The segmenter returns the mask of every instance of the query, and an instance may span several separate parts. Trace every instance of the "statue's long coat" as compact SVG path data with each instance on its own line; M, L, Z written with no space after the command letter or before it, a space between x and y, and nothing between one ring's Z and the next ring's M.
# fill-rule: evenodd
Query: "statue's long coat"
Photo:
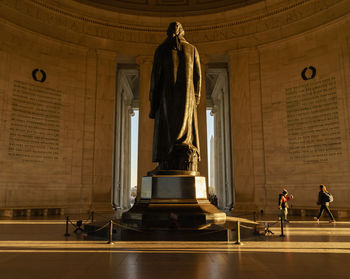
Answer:
M171 150L174 144L184 144L189 146L200 154L199 149L199 140L197 114L196 108L199 103L201 86L201 71L199 55L196 48L181 37L179 50L173 46L169 39L165 40L155 51L151 80L150 96L151 108L150 117L155 119L154 124L154 131L152 161L157 162L166 161Z

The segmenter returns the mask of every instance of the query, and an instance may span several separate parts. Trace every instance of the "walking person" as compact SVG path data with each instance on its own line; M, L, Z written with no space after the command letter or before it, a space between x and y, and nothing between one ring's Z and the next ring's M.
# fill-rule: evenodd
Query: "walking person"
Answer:
M320 191L318 195L318 200L317 204L320 205L320 209L319 213L317 217L314 217L314 219L318 222L323 212L324 209L330 218L330 223L334 223L335 221L335 220L329 208L329 204L333 201L333 197L327 190L325 185L321 184L320 187Z
M290 195L290 197L286 196L288 195L288 191L285 189L283 189L281 194L279 194L279 207L281 211L281 217L284 222L285 223L289 223L288 218L287 220L288 210L288 201L293 198L293 195Z

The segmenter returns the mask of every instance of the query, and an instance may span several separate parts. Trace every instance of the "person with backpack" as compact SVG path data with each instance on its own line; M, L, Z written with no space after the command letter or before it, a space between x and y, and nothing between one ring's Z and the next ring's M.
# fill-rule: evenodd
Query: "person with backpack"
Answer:
M288 210L288 201L293 198L293 195L290 195L290 197L286 196L288 195L288 191L285 188L281 191L283 192L279 194L279 207L281 211L281 215L280 215L282 219L285 223L289 223L288 218L287 220Z
M330 218L330 223L334 223L335 221L335 220L329 208L329 204L333 201L333 197L327 190L325 185L321 184L320 187L320 191L318 196L318 200L317 204L320 205L320 209L319 213L317 217L314 217L314 219L318 222L323 212L324 209Z

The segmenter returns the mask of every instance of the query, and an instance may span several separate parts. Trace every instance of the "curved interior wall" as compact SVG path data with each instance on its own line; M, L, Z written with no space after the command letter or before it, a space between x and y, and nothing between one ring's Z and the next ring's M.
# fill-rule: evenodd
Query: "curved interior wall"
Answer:
M69 0L58 1L36 0L19 1L3 0L0 6L1 61L0 72L1 109L0 114L1 133L0 138L0 208L49 206L83 210L110 208L113 166L114 106L117 67L118 63L140 63L146 79L148 66L155 48L164 38L167 24L175 19L183 23L187 39L197 46L205 63L228 63L230 86L234 158L236 208L276 209L276 197L283 183L295 194L294 206L314 206L319 184L326 183L336 198L334 205L341 208L348 208L349 190L349 127L348 102L350 1L346 0L327 0L263 1L244 7L212 14L181 17L138 16L100 9ZM332 114L316 113L317 105ZM302 95L306 92L314 92L309 101Z

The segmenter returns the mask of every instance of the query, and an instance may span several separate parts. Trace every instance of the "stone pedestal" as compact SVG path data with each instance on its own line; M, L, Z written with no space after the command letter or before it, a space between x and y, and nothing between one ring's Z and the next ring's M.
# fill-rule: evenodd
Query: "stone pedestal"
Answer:
M184 228L199 229L204 227L209 224L220 224L225 222L226 214L220 211L208 201L207 194L207 190L205 177L200 176L180 175L157 175L153 176L147 176L142 179L141 195L140 199L131 210L123 214L123 221L129 224L138 227L157 229L180 229Z

